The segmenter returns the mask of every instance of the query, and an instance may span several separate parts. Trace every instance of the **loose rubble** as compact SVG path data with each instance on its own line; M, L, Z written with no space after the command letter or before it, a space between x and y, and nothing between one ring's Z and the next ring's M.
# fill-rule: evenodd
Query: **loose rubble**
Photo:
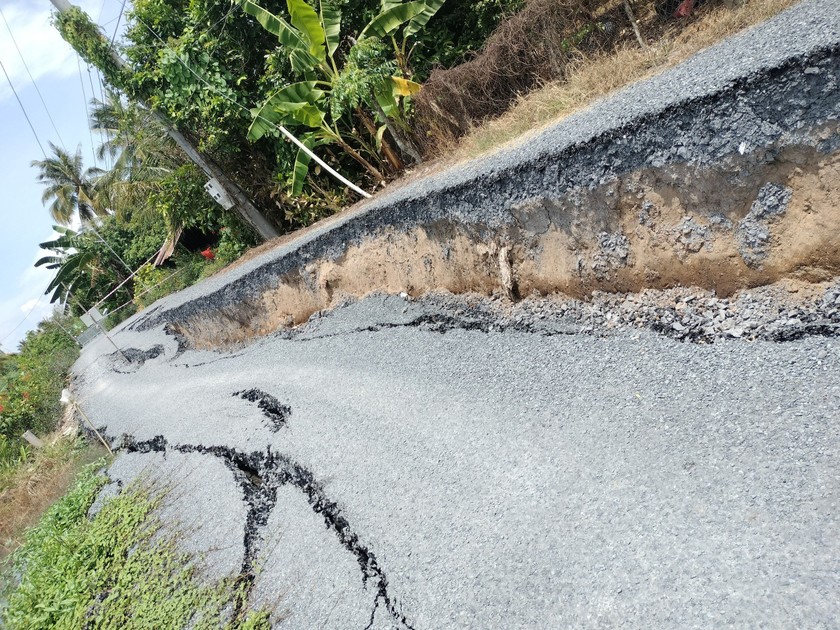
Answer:
M682 287L666 290L651 290L630 294L595 292L587 302L560 296L532 296L515 303L509 302L500 295L489 298L479 296L427 295L414 301L430 302L437 308L453 313L459 319L488 322L498 330L517 329L533 329L536 322L564 323L568 332L601 334L622 329L649 329L675 339L700 343L709 343L723 339L789 341L808 336L840 336L840 281L835 281L824 288L811 285L793 286L773 285L742 291L728 298L717 297L714 292ZM402 299L413 300L405 294Z

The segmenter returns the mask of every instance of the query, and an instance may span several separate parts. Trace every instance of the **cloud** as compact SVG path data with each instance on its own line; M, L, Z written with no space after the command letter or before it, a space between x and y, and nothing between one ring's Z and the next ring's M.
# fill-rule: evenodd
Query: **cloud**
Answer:
M49 296L32 296L33 293L40 293L39 288L32 288L6 300L0 301L0 340L0 350L7 352L15 351L19 343L25 336L27 331L35 328L37 324L53 311L56 306L49 303Z
M30 265L21 274L14 285L18 288L8 297L0 301L0 346L3 351L13 351L28 331L36 327L38 323L51 313L55 307L49 303L51 296L42 294L56 271ZM40 252L32 259L32 263L45 252Z
M32 298L24 303L20 308L20 311L26 314L33 310L40 300L37 298Z
M14 42L5 24L0 25L0 57L12 83L20 94L31 82L21 59L21 53L37 83L48 77L66 77L78 72L74 51L61 37L51 22L51 11L46 0L35 3L30 0L25 2L3 3L0 6L11 30L14 35ZM4 79L0 84L0 101L11 98L12 92ZM89 12L98 10L91 6L95 3L89 0L77 4ZM15 40L20 50L20 55L14 46Z

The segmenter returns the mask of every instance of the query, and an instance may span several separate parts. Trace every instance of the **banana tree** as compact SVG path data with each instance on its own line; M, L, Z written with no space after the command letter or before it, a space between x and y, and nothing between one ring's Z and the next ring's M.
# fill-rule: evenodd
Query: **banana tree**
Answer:
M93 304L97 294L102 292L104 286L111 286L126 279L119 266L113 263L106 244L98 238L93 238L90 232L77 232L67 227L54 225L53 230L59 235L55 239L41 243L40 248L52 253L41 258L34 264L57 272L45 291L45 295L52 293L50 304L59 301L66 302L72 292L81 307L86 308ZM98 276L104 276L110 280L101 286L97 286Z
M45 256L37 261L34 266L44 266L48 269L58 271L45 291L46 294L52 293L50 304L59 301L66 301L71 292L87 275L88 268L96 259L97 253L89 249L84 249L80 234L68 228L61 226L53 226L54 231L59 234L59 238L39 244L40 248L54 251L55 255Z
M446 0L416 0L404 3L393 0L383 0L380 13L362 30L342 64L337 54L341 40L341 11L327 0L318 0L318 11L303 0L286 0L291 23L249 0L240 0L243 9L255 18L265 29L274 34L288 56L292 70L304 79L275 91L260 107L252 110L253 121L247 136L252 142L275 131L275 125L302 126L311 129L304 137L305 145L336 143L380 181L384 179L379 171L343 139L339 124L343 116L365 104L374 110L384 127L374 133L379 144L386 126L403 152L419 162L421 156L407 135L400 100L415 93L421 87L410 79L406 66L401 65L409 57L405 53L408 39L424 27ZM356 47L373 48L364 40L390 38L394 45L397 62L391 65L380 63L374 72L365 75L364 90L347 90L365 69L353 60ZM300 150L295 164L292 193L299 193L308 168L308 157ZM337 107L331 106L335 95L340 95L341 104ZM397 43L396 35L402 28L402 44Z

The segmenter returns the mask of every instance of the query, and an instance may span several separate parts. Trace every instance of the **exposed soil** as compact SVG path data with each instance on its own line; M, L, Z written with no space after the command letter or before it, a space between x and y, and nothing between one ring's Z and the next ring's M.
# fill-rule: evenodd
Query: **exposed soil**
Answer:
M572 189L562 198L536 198L511 208L512 222L500 228L438 220L405 230L389 227L347 248L339 258L318 260L282 277L279 283L256 298L176 324L174 328L196 347L227 346L307 321L312 313L333 307L335 302L380 291L418 296L437 290L490 295L497 291L514 300L531 295L561 294L584 299L596 291L623 293L686 286L713 291L723 298L739 290L789 279L807 282L825 282L840 272L840 154L803 145L745 150L715 165L675 164L633 171L597 187ZM817 141L835 138L836 124L819 131Z

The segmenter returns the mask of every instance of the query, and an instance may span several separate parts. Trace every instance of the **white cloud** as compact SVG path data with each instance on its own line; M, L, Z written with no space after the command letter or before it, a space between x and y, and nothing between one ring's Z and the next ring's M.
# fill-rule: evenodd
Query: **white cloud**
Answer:
M2 341L0 347L2 351L11 352L16 350L19 342L25 337L27 331L36 327L39 322L52 312L55 306L49 303L50 297L46 295L32 297L32 293L37 294L43 289L34 287L6 300L0 301L0 333Z
M47 0L28 0L24 2L3 2L0 6L14 36L13 42L5 25L0 25L0 57L13 84L20 94L31 82L20 56L15 48L15 40L29 69L37 82L47 77L64 77L78 72L74 51L61 37L51 22L50 6ZM5 78L0 84L0 101L13 97ZM92 0L77 4L90 13L97 10Z
M46 252L40 251L32 260L32 264L25 269L18 278L16 283L17 289L13 294L0 302L0 349L9 352L15 350L27 331L36 327L39 322L52 312L55 306L48 303L52 295L43 295L44 290L55 273L55 270L48 270L43 267L34 267L34 262ZM50 240L56 236L54 232L44 240Z
M24 304L20 306L20 311L27 314L34 309L39 302L39 298L32 298L24 303Z

